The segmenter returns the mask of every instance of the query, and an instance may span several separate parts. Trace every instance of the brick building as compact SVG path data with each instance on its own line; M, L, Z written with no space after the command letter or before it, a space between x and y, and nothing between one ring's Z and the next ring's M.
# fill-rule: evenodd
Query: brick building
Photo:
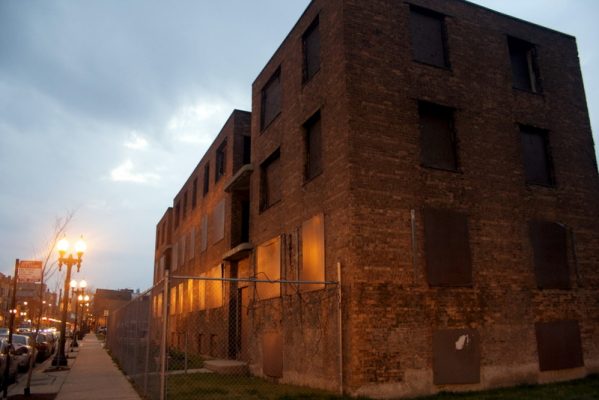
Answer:
M276 284L231 285L215 293L189 282L178 282L171 292L172 342L185 332L191 318L204 319L204 326L224 326L235 349L211 348L216 331L200 332L198 351L248 361L251 373L289 382L379 397L426 394L442 390L469 390L580 377L599 370L599 181L575 38L459 0L364 1L350 0L314 0L252 84L252 114L235 111L157 226L155 282L159 281L165 268L178 275L336 281L340 270L343 296L341 329L329 317L335 315L337 298L328 295L333 285L314 284L293 288ZM233 311L232 304L252 310L243 316ZM154 297L155 314L162 308L162 298Z
M91 301L93 319L98 327L107 325L108 319L112 312L130 302L132 298L133 290L131 289L121 289L117 290L105 289L96 289L96 290L92 297L92 303ZM74 296L71 300L72 305L69 307L73 308L75 303Z

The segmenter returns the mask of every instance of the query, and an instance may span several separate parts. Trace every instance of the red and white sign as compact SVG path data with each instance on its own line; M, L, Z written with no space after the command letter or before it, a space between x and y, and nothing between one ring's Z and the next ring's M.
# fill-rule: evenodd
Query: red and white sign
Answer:
M20 260L18 268L18 282L25 282L36 283L41 281L42 277L42 261L32 261Z

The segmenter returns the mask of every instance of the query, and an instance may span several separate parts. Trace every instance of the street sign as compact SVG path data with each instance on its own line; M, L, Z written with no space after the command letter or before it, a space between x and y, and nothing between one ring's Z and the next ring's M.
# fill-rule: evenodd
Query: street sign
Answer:
M41 281L42 277L42 261L34 261L20 260L18 266L18 282L27 282L36 283Z

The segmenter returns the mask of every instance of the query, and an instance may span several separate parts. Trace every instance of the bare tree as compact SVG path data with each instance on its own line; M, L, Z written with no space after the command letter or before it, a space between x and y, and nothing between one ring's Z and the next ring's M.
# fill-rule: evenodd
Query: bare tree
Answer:
M41 256L42 260L42 277L40 285L37 319L36 324L36 337L39 332L43 315L45 302L44 301L44 285L57 271L57 264L55 260L51 261L52 255L60 238L64 235L69 224L75 215L75 211L68 211L64 217L57 217L54 224L53 232L47 243L44 251ZM24 390L26 396L30 394L30 386L33 367L36 355L35 346L33 346L34 351L31 356L29 369L26 386ZM56 287L60 284L60 279L58 279Z

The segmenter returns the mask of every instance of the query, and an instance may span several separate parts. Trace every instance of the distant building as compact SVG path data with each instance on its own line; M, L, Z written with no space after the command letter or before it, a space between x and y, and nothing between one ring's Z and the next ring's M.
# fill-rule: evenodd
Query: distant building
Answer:
M293 383L377 397L413 396L447 390L467 390L575 378L599 371L599 181L575 38L459 0L313 0L252 85L252 114L235 110L157 224L154 283L160 282L167 268L171 275L232 278L263 277L336 282L340 269L343 294L341 330L335 322L336 298L327 295L330 285L291 286L241 283L208 288L195 280L173 282L168 300L157 290L153 297L154 315L161 318L164 302L169 304L169 344L179 347L191 332L193 352L246 361L253 374Z
M11 276L7 276L1 273L0 274L0 327L8 327L9 311L11 302L12 284L12 280Z
M121 289L117 290L103 289L97 289L93 297L91 311L97 326L106 326L108 316L115 310L121 307L132 300L133 290L131 289Z

